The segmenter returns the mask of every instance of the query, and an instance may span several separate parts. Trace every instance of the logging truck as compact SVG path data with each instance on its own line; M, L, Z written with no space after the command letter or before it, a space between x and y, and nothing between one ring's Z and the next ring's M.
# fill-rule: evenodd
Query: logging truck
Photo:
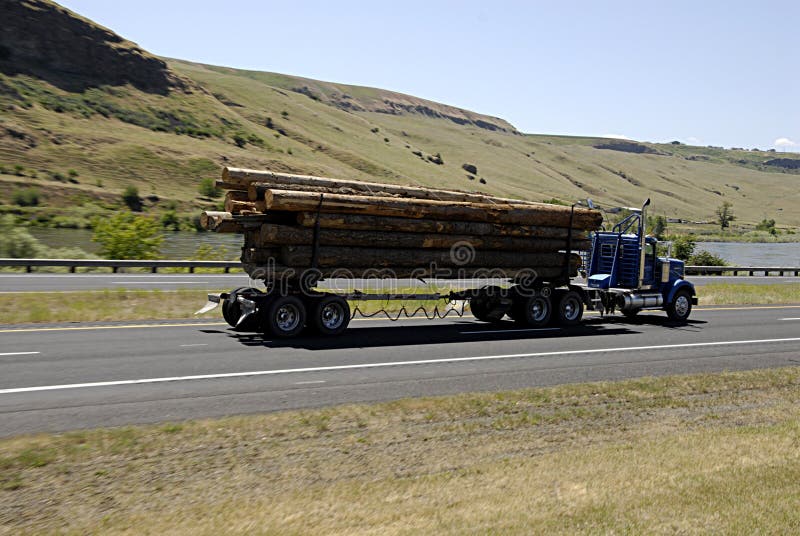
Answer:
M242 259L251 277L264 280L265 290L250 286L208 296L208 304L197 313L206 312L221 304L224 320L237 330L262 332L271 337L287 338L306 333L328 336L343 333L351 319L351 303L370 300L437 300L467 303L471 314L479 321L501 324L506 316L519 325L531 328L541 328L549 325L572 326L580 323L585 310L599 311L603 315L619 311L629 318L644 310L663 310L672 321L685 322L697 300L694 286L684 279L684 261L656 255L657 239L646 235L646 215L649 199L638 209L631 209L631 214L611 229L574 236L575 206L571 207L569 219L559 231L567 236L546 235L545 240L562 240L558 254L526 253L525 241L543 240L534 227L515 234L513 228L502 234L512 235L513 241L496 245L515 250L495 252L480 265L495 261L513 268L491 272L494 283L478 278L466 289L437 293L334 292L319 290L319 283L334 272L317 267L343 262L350 266L364 266L376 260L385 260L383 267L399 263L404 259L391 253L401 250L360 248L360 260L345 252L348 240L361 240L360 235L331 231L320 233L321 224L336 224L339 217L317 211L298 214L297 221L307 229L293 230L263 223L265 216L259 216L255 230L245 231L245 246ZM290 264L295 255L307 260L312 268L301 273L290 271L272 262L281 251L268 248L247 248L248 241L273 242L279 238L307 246L283 246L283 260ZM465 271L448 270L443 274L429 267L423 272L401 268L393 272L394 277L464 277ZM251 185L249 203L256 199L265 205L258 210L270 209L272 191ZM222 217L208 226L247 225L247 212L235 217ZM421 250L408 266L418 265L426 254L434 267L442 249ZM507 237L461 236L456 243L512 240ZM393 234L389 248L407 246L403 241L412 239L403 234ZM366 277L380 272L359 269L353 277ZM382 220L385 232L399 218ZM464 232L468 227L458 227L443 232ZM497 274L504 276L504 284L496 284ZM581 254L579 278L576 252ZM362 220L350 219L345 222L352 226ZM378 238L373 231L368 238L374 242ZM424 229L426 220L416 220ZM520 270L520 262L530 263Z

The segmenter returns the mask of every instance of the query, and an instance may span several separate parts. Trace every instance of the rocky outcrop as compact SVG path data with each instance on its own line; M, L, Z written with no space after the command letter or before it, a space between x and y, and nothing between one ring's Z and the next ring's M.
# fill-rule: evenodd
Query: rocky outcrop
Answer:
M764 162L764 165L794 170L800 169L800 159L782 158L776 158Z
M630 141L612 141L603 143L595 144L593 147L597 149L618 151L631 153L642 154L667 155L668 154L645 145Z
M56 86L69 91L81 91L89 87L130 84L145 92L165 94L172 88L185 87L185 82L170 72L164 61L151 55L118 35L47 0L0 0L0 72L8 74L28 74L45 80Z

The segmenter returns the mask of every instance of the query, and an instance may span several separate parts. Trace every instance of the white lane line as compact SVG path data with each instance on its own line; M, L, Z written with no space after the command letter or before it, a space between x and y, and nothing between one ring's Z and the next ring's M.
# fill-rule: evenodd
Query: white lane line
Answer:
M27 355L41 354L40 353L42 352L34 351L29 351L25 352L14 352L0 353L0 357L5 356Z
M778 320L782 321L800 321L800 317L795 317L797 318L782 318Z
M607 348L580 350L482 356L446 358L408 361L358 364L318 367L238 372L123 380L106 381L71 384L64 384L0 389L0 394L10 394L43 391L115 386L183 381L218 379L293 374L297 373L324 372L404 366L411 366L524 358L595 354L613 352L647 351L691 348L788 342L800 342L800 337L790 338L726 341L647 346Z
M322 380L318 380L316 381L309 381L295 382L294 385L300 385L319 384L326 383L326 381Z
M209 284L209 281L184 281L162 280L157 280L153 281L112 281L109 283L116 284L144 284L142 285L151 284L162 284L166 283L173 284Z
M459 331L460 334L474 334L497 333L529 332L552 331L560 331L560 328L554 328L536 328L514 329L488 330L479 330L463 331Z
M207 343L197 343L195 344L181 344L180 347L191 347L206 346L209 344Z

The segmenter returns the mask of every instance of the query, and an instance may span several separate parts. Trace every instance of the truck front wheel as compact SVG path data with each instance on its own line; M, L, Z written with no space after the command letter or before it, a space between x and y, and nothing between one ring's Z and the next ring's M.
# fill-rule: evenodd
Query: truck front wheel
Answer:
M279 338L287 338L295 336L301 332L305 326L306 314L306 309L302 301L297 296L278 296L270 300L262 319L264 333Z
M671 303L666 306L666 311L669 318L674 321L684 322L689 318L692 308L692 298L690 293L685 290L680 290L674 297Z

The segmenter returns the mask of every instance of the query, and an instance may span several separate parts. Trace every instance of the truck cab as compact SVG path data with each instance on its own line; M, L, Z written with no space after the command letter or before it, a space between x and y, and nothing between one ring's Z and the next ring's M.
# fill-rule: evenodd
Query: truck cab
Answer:
M604 313L613 313L617 308L625 315L631 317L646 309L664 309L672 320L686 320L697 301L694 285L684 280L684 261L657 255L658 239L646 235L646 210L650 202L649 198L640 209L629 209L633 212L609 231L598 231L593 235L592 249L587 268L587 282L584 288L587 292L589 308L599 309Z

